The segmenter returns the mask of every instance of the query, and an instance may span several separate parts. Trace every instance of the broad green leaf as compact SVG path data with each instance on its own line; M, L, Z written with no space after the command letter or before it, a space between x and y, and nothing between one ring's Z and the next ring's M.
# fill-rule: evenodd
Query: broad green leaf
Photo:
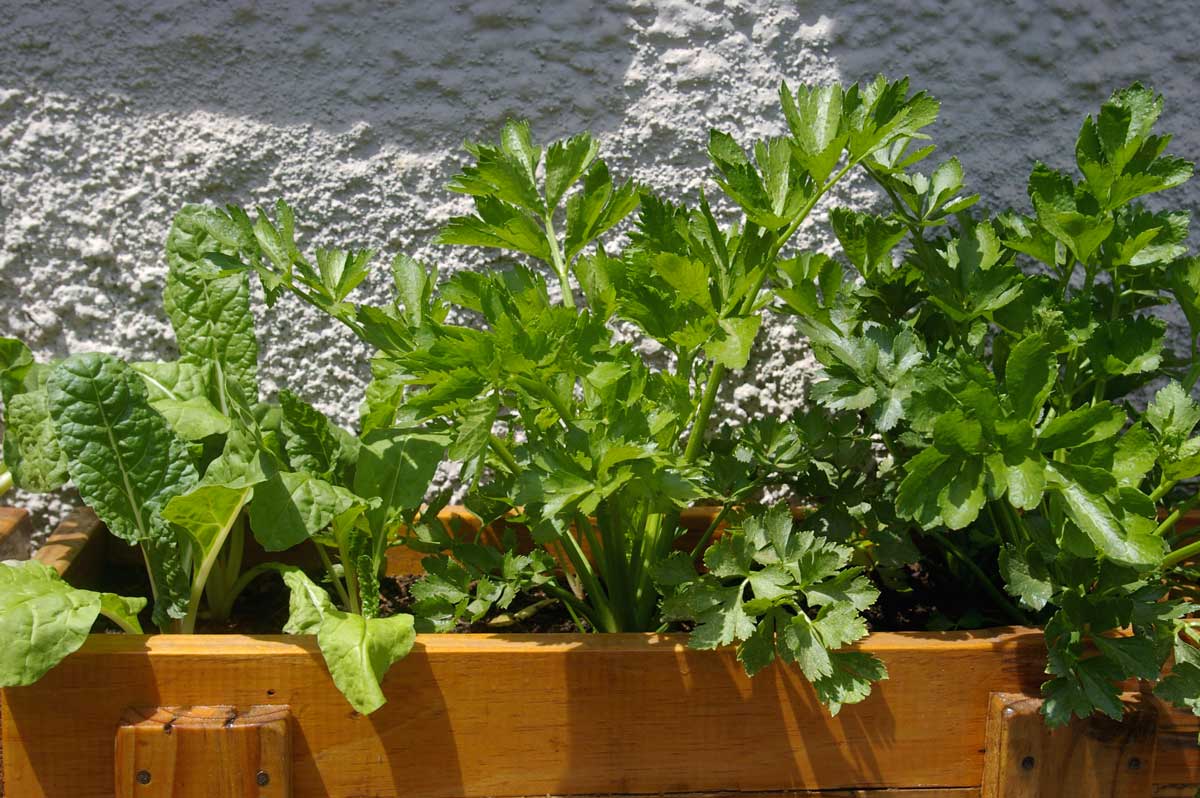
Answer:
M184 400L162 399L151 402L151 406L166 420L172 429L180 438L190 441L198 441L210 436L224 434L230 430L230 420L215 407L206 397L196 397Z
M776 613L769 612L759 620L754 633L738 646L737 657L742 664L747 674L753 677L773 661L776 653L776 632L775 627Z
M253 487L228 487L221 485L200 485L186 494L173 497L163 509L163 517L183 530L196 546L200 573L206 573L253 494Z
M799 86L794 94L786 83L782 83L779 91L782 107L791 133L811 178L819 184L827 181L842 154L847 135L842 123L842 111L843 91L840 85L816 87Z
M353 485L355 495L366 500L379 499L379 504L366 510L366 518L374 535L385 534L390 525L401 511L419 508L443 458L446 449L444 439L405 430L382 430L365 438L360 454Z
M899 222L844 208L834 208L830 213L830 222L846 256L861 274L868 277L883 274L889 274L893 268L892 251L907 235L907 229Z
M168 276L163 296L164 307L175 331L180 353L216 366L218 387L228 380L235 383L243 395L254 402L258 397L257 368L258 348L250 305L249 279L246 273L223 274L213 270L205 257L212 253L230 253L230 245L211 238L212 227L197 223L197 217L186 208L176 216L167 243Z
M793 662L799 665L806 678L814 683L833 674L831 655L817 634L809 618L799 615L793 617L788 625L780 631L778 641L781 658L788 662Z
M592 241L625 219L639 204L639 188L630 181L616 187L603 161L596 160L586 174L582 190L569 197L566 205L565 258L569 262Z
M1179 383L1172 381L1158 391L1147 407L1144 419L1166 440L1177 447L1190 437L1200 419L1200 404L1190 397Z
M1093 255L1108 236L1114 224L1111 214L1104 214L1084 195L1080 195L1069 177L1038 163L1033 170L1029 182L1029 192L1039 221L1044 228L1069 248L1082 263L1090 263Z
M1006 459L1005 475L1009 500L1014 507L1025 510L1033 510L1041 503L1046 483L1046 461L1037 453L1018 455L1016 462L1009 464Z
M337 517L363 501L344 488L338 487L305 472L275 472L255 488L254 499L250 506L250 524L255 537L267 551L281 551L292 547L325 530Z
M322 479L330 480L345 472L356 456L357 442L346 432L332 423L325 415L287 390L282 390L279 395L285 438L285 448L291 465L294 470L307 472Z
M535 178L537 165L541 159L541 151L533 142L528 122L510 120L504 126L499 147L480 144L468 144L466 148L476 159L476 163L467 167L447 185L450 190L479 197L493 198L539 215L546 213L545 204L537 189Z
M334 683L358 713L369 714L384 706L386 699L380 685L390 666L408 654L415 640L413 616L403 614L385 618L368 618L336 609L325 591L317 586L299 569L284 571L283 578L291 591L291 613L285 631L292 634L315 634Z
M0 563L0 637L5 642L0 648L0 687L15 687L33 684L64 658L82 645L102 610L118 619L127 627L140 632L136 614L147 604L145 599L123 598L114 595L75 589L61 579L53 568L34 561Z
M1048 474L1053 474L1053 483L1071 520L1086 534L1098 552L1118 562L1137 567L1149 568L1158 565L1164 556L1164 544L1160 538L1123 523L1105 496L1094 494L1077 481L1071 469L1063 464L1051 463Z
M1055 450L1075 448L1113 437L1122 429L1126 420L1125 413L1115 405L1105 402L1099 404L1082 407L1053 418L1042 427L1038 435L1038 448L1044 452L1051 452Z
M369 250L355 251L317 249L316 257L321 284L327 299L333 303L342 302L348 294L364 280L369 273L368 263L373 257L375 253Z
M1057 360L1052 349L1047 344L1043 336L1035 334L1022 339L1010 352L1005 369L1005 384L1013 410L1018 416L1036 422L1040 417L1043 407L1058 377Z
M440 244L453 244L496 248L512 250L530 255L544 262L551 263L551 254L544 230L531 218L516 208L488 197L477 197L476 202L476 215L455 217L448 221L438 235L436 242Z
M47 385L49 406L68 465L69 473L82 498L97 514L113 534L125 540L143 545L149 557L156 597L155 622L163 625L168 617L181 617L186 609L187 583L177 539L161 518L161 510L170 499L191 489L199 479L184 442L172 432L165 419L151 408L143 380L124 363L104 354L83 354L66 359L52 371Z
M8 396L5 403L3 449L3 461L11 471L16 487L33 492L47 492L59 489L67 482L69 476L66 455L62 450L49 412L46 390L36 390Z
M16 486L34 492L48 492L62 487L68 479L66 458L59 445L47 403L45 384L50 368L36 363L29 348L16 338L0 338L0 398L4 400L3 449L3 463L9 468Z

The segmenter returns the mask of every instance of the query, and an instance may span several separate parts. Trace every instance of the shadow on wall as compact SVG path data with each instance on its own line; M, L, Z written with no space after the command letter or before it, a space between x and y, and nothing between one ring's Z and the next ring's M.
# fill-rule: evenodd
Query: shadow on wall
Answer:
M1161 129L1179 134L1171 150L1196 161L1200 145L1200 90L1194 78L1200 54L1194 44L1200 37L1200 17L1177 0L1146 0L1137 6L1076 0L1012 0L1003 4L937 0L875 0L869 3L840 0L802 0L800 7L811 19L824 21L830 55L846 83L865 80L880 72L892 77L911 76L913 89L926 90L942 101L941 117L931 132L939 148L938 159L957 154L963 162L969 187L982 192L988 204L1026 206L1025 181L1036 159L1058 169L1074 170L1074 142L1085 115L1095 113L1112 92L1138 80L1166 95ZM1189 185L1179 197L1200 198L1200 186Z
M621 2L594 3L583 0L450 2L427 0L382 4L356 0L337 2L241 2L200 4L185 0L155 0L147 3L112 4L103 11L75 2L27 3L0 9L0 23L11 58L0 60L0 85L84 96L97 93L123 94L140 113L207 110L278 125L310 125L336 133L364 120L394 143L411 150L437 150L513 116L531 116L536 129L553 136L587 126L598 133L621 125L625 101L623 79L634 52L634 15L642 13Z

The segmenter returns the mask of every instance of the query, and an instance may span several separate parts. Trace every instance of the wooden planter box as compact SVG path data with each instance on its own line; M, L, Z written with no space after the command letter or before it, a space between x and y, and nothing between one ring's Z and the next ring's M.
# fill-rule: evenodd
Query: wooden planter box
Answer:
M314 639L293 637L97 635L33 687L3 690L3 755L8 797L235 796L480 798L498 796L701 793L760 797L767 793L906 798L1030 798L1192 796L1200 782L1200 721L1145 696L1128 695L1134 708L1122 724L1096 718L1050 735L1036 713L1045 657L1040 631L1011 628L975 632L874 634L860 646L884 659L891 675L868 700L831 718L796 668L773 666L751 681L730 651L690 652L682 635L421 635L410 655L392 668L383 684L390 702L368 718L354 713L330 680ZM92 516L81 510L39 554L75 581L104 562L105 535Z

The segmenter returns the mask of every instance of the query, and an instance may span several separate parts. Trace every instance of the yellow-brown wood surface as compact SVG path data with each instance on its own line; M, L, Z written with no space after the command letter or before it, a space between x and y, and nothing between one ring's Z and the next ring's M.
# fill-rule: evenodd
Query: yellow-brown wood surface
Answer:
M32 531L32 527L29 515L26 510L10 507L0 507L0 560L7 559L27 559L30 554L30 543Z
M993 693L988 716L982 798L1153 798L1159 706L1138 694L1125 694L1126 710L1121 722L1098 714L1082 720L1077 718L1064 727L1049 729L1041 714L1042 698L1023 694Z
M750 681L730 652L689 652L680 636L421 636L411 656L393 666L384 683L390 703L370 717L357 716L333 687L313 640L284 638L96 636L35 686L4 691L4 753L10 796L111 796L114 727L129 706L224 704L245 707L268 702L289 707L294 720L294 793L297 797L406 794L430 797L783 790L879 787L972 787L980 783L989 692L1035 692L1041 677L1042 642L1035 631L930 635L876 634L865 647L885 660L891 675L868 701L830 718L795 668L772 668ZM1200 783L1200 762L1161 751L1156 782ZM62 756L63 740L71 740L72 757Z
M229 706L131 708L127 710L116 733L114 790L118 798L291 798L291 739L290 716L286 707L263 705L242 711Z

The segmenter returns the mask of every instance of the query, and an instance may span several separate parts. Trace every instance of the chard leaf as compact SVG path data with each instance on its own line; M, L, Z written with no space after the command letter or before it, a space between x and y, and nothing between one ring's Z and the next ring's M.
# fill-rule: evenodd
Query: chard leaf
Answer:
M61 579L53 568L33 560L17 563L0 563L0 636L5 641L0 650L0 687L15 687L33 684L64 658L82 645L101 611L117 620L125 627L140 633L137 616L146 603L144 598L124 598L111 594L75 589Z
M213 226L204 222L215 211L188 206L177 215L167 238L168 275L163 297L164 307L175 331L181 353L205 363L213 362L217 370L216 383L222 387L226 379L235 383L242 394L253 402L258 396L257 371L258 348L251 311L248 275L245 271L229 274L215 270L207 258L213 254L235 254L229 243L213 238Z
M195 397L186 400L164 399L151 402L151 406L166 420L172 429L180 438L190 441L198 441L213 435L226 434L230 428L230 419L223 414L205 397Z
M235 488L222 485L202 485L185 494L173 497L164 507L163 517L183 530L195 545L200 563L199 571L206 572L217 555L245 506L249 503L254 489L249 486Z
M162 520L161 511L170 499L191 489L199 479L185 444L172 432L165 419L151 408L143 381L129 366L105 354L82 354L66 359L52 371L48 384L49 405L63 451L67 455L69 473L81 496L115 536L144 546L149 558L155 592L155 621L161 625L170 617L183 617L188 591L181 550L173 532Z
M267 551L280 551L290 548L323 531L338 517L363 501L347 490L305 472L274 472L255 488L254 499L250 506L250 524L255 537Z
M304 471L322 479L331 480L345 473L356 457L357 440L333 423L322 413L287 390L282 390L279 395L283 421L283 429L286 436L285 447L291 467L297 471Z
M291 592L290 619L284 631L291 634L315 634L334 683L357 712L368 715L384 705L386 700L380 685L390 666L408 654L415 640L413 616L403 614L385 618L368 618L339 610L334 606L327 593L315 584L299 569L288 569L282 575Z
M9 396L5 402L3 450L3 461L11 471L16 486L34 492L49 492L62 487L68 480L68 465L65 454L61 449L49 411L46 390L36 390Z
M31 352L25 344L15 338L0 338L0 396L5 404L3 422L3 463L9 468L16 486L34 492L49 492L62 487L69 478L65 455L59 446L47 402L45 383L50 368L35 363Z
M365 515L373 535L385 535L401 511L418 509L428 490L445 452L445 442L443 438L401 430L382 430L366 438L361 449L353 483L354 494L365 500L379 499L378 504L368 509Z

